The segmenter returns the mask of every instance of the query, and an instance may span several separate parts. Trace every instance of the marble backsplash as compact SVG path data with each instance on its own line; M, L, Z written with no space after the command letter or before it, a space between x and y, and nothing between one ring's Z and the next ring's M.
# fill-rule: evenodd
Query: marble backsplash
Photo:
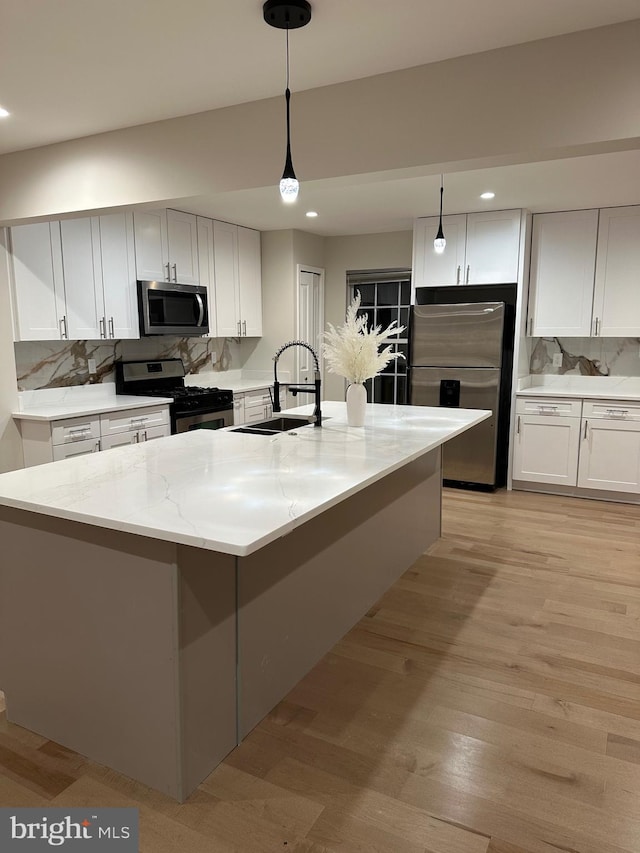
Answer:
M115 381L113 363L120 358L125 360L171 358L178 357L182 359L188 374L235 369L240 366L240 342L233 339L161 336L132 340L94 341L52 341L20 342L14 343L18 391L86 385ZM96 374L89 374L88 361L92 357L96 362ZM216 364L212 366L211 355L216 352Z
M598 376L640 376L640 338L598 338L535 338L527 339L530 347L530 374L544 374ZM562 366L553 366L553 354L562 354Z

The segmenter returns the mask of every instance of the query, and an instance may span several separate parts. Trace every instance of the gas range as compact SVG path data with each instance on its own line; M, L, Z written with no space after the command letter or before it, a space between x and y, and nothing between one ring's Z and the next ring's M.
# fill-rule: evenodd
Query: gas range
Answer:
M212 387L185 386L184 381L185 372L182 359L176 358L153 360L116 362L116 393L129 395L172 398L173 402L170 406L171 424L172 433L186 432L196 429L214 429L233 425L233 391Z

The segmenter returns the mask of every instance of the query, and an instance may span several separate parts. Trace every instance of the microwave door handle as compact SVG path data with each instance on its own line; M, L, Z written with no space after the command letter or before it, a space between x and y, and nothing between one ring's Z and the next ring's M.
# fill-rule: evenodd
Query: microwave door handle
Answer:
M195 296L199 306L200 314L197 325L200 327L202 326L204 318L204 306L203 301L201 295L197 293Z

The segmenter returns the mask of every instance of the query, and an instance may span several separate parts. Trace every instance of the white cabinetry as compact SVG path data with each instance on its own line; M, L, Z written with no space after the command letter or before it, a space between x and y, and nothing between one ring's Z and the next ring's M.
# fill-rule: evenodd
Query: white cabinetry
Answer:
M187 284L199 284L197 236L197 217L191 214L169 209L136 211L134 215L135 231L135 250L137 278L141 280L172 281Z
M600 209L593 308L594 320L599 325L596 334L615 337L634 337L640 335L640 206Z
M224 222L213 221L213 241L216 315L215 323L217 337L256 337L262 335L262 298L261 275L260 232Z
M65 298L60 231L60 222L54 221L17 226L10 229L16 312L16 329L18 340L59 340L64 333Z
M139 336L137 315L132 213L118 213L109 215L19 226L11 229L14 281L17 310L17 331L20 340L134 338Z
M438 217L419 218L414 224L413 263L413 287L464 284L513 283L518 282L521 210L508 210L447 216L443 217L443 228L447 246L442 254L435 253L433 242L438 226Z
M518 398L516 405L516 425L513 458L513 480L572 486L576 486L581 423L581 401L556 398Z
M209 332L208 337L217 337L217 314L215 284L214 245L213 220L198 216L197 221L198 262L200 286L207 287L208 304Z
M598 218L598 210L583 210L564 212L533 215L533 225L529 297L528 334L538 336L590 336L592 328L592 311Z
M270 418L273 414L272 396L273 390L270 386L263 389L257 389L242 393L234 392L234 425L239 425L258 422ZM286 392L283 388L280 392L280 406L282 410L286 407Z
M577 486L585 488L640 494L640 405L621 401L585 401L583 405L583 423L581 438Z
M100 451L123 445L142 442L170 435L169 406L162 406L123 410L103 414L52 421L21 420L20 425L23 447L25 468L36 465Z

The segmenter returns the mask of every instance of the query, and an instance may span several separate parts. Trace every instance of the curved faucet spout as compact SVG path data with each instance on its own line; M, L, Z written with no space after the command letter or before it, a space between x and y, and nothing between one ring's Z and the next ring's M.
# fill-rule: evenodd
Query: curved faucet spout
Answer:
M297 340L286 343L278 349L274 357L273 412L281 412L279 392L281 385L284 387L289 387L294 396L298 393L313 393L315 397L314 422L316 426L320 426L322 418L320 406L321 394L321 386L320 369L318 356L312 346L305 341ZM299 346L308 349L311 353L314 359L315 365L314 386L313 387L302 384L280 383L277 377L277 366L279 358L284 351L292 346Z

